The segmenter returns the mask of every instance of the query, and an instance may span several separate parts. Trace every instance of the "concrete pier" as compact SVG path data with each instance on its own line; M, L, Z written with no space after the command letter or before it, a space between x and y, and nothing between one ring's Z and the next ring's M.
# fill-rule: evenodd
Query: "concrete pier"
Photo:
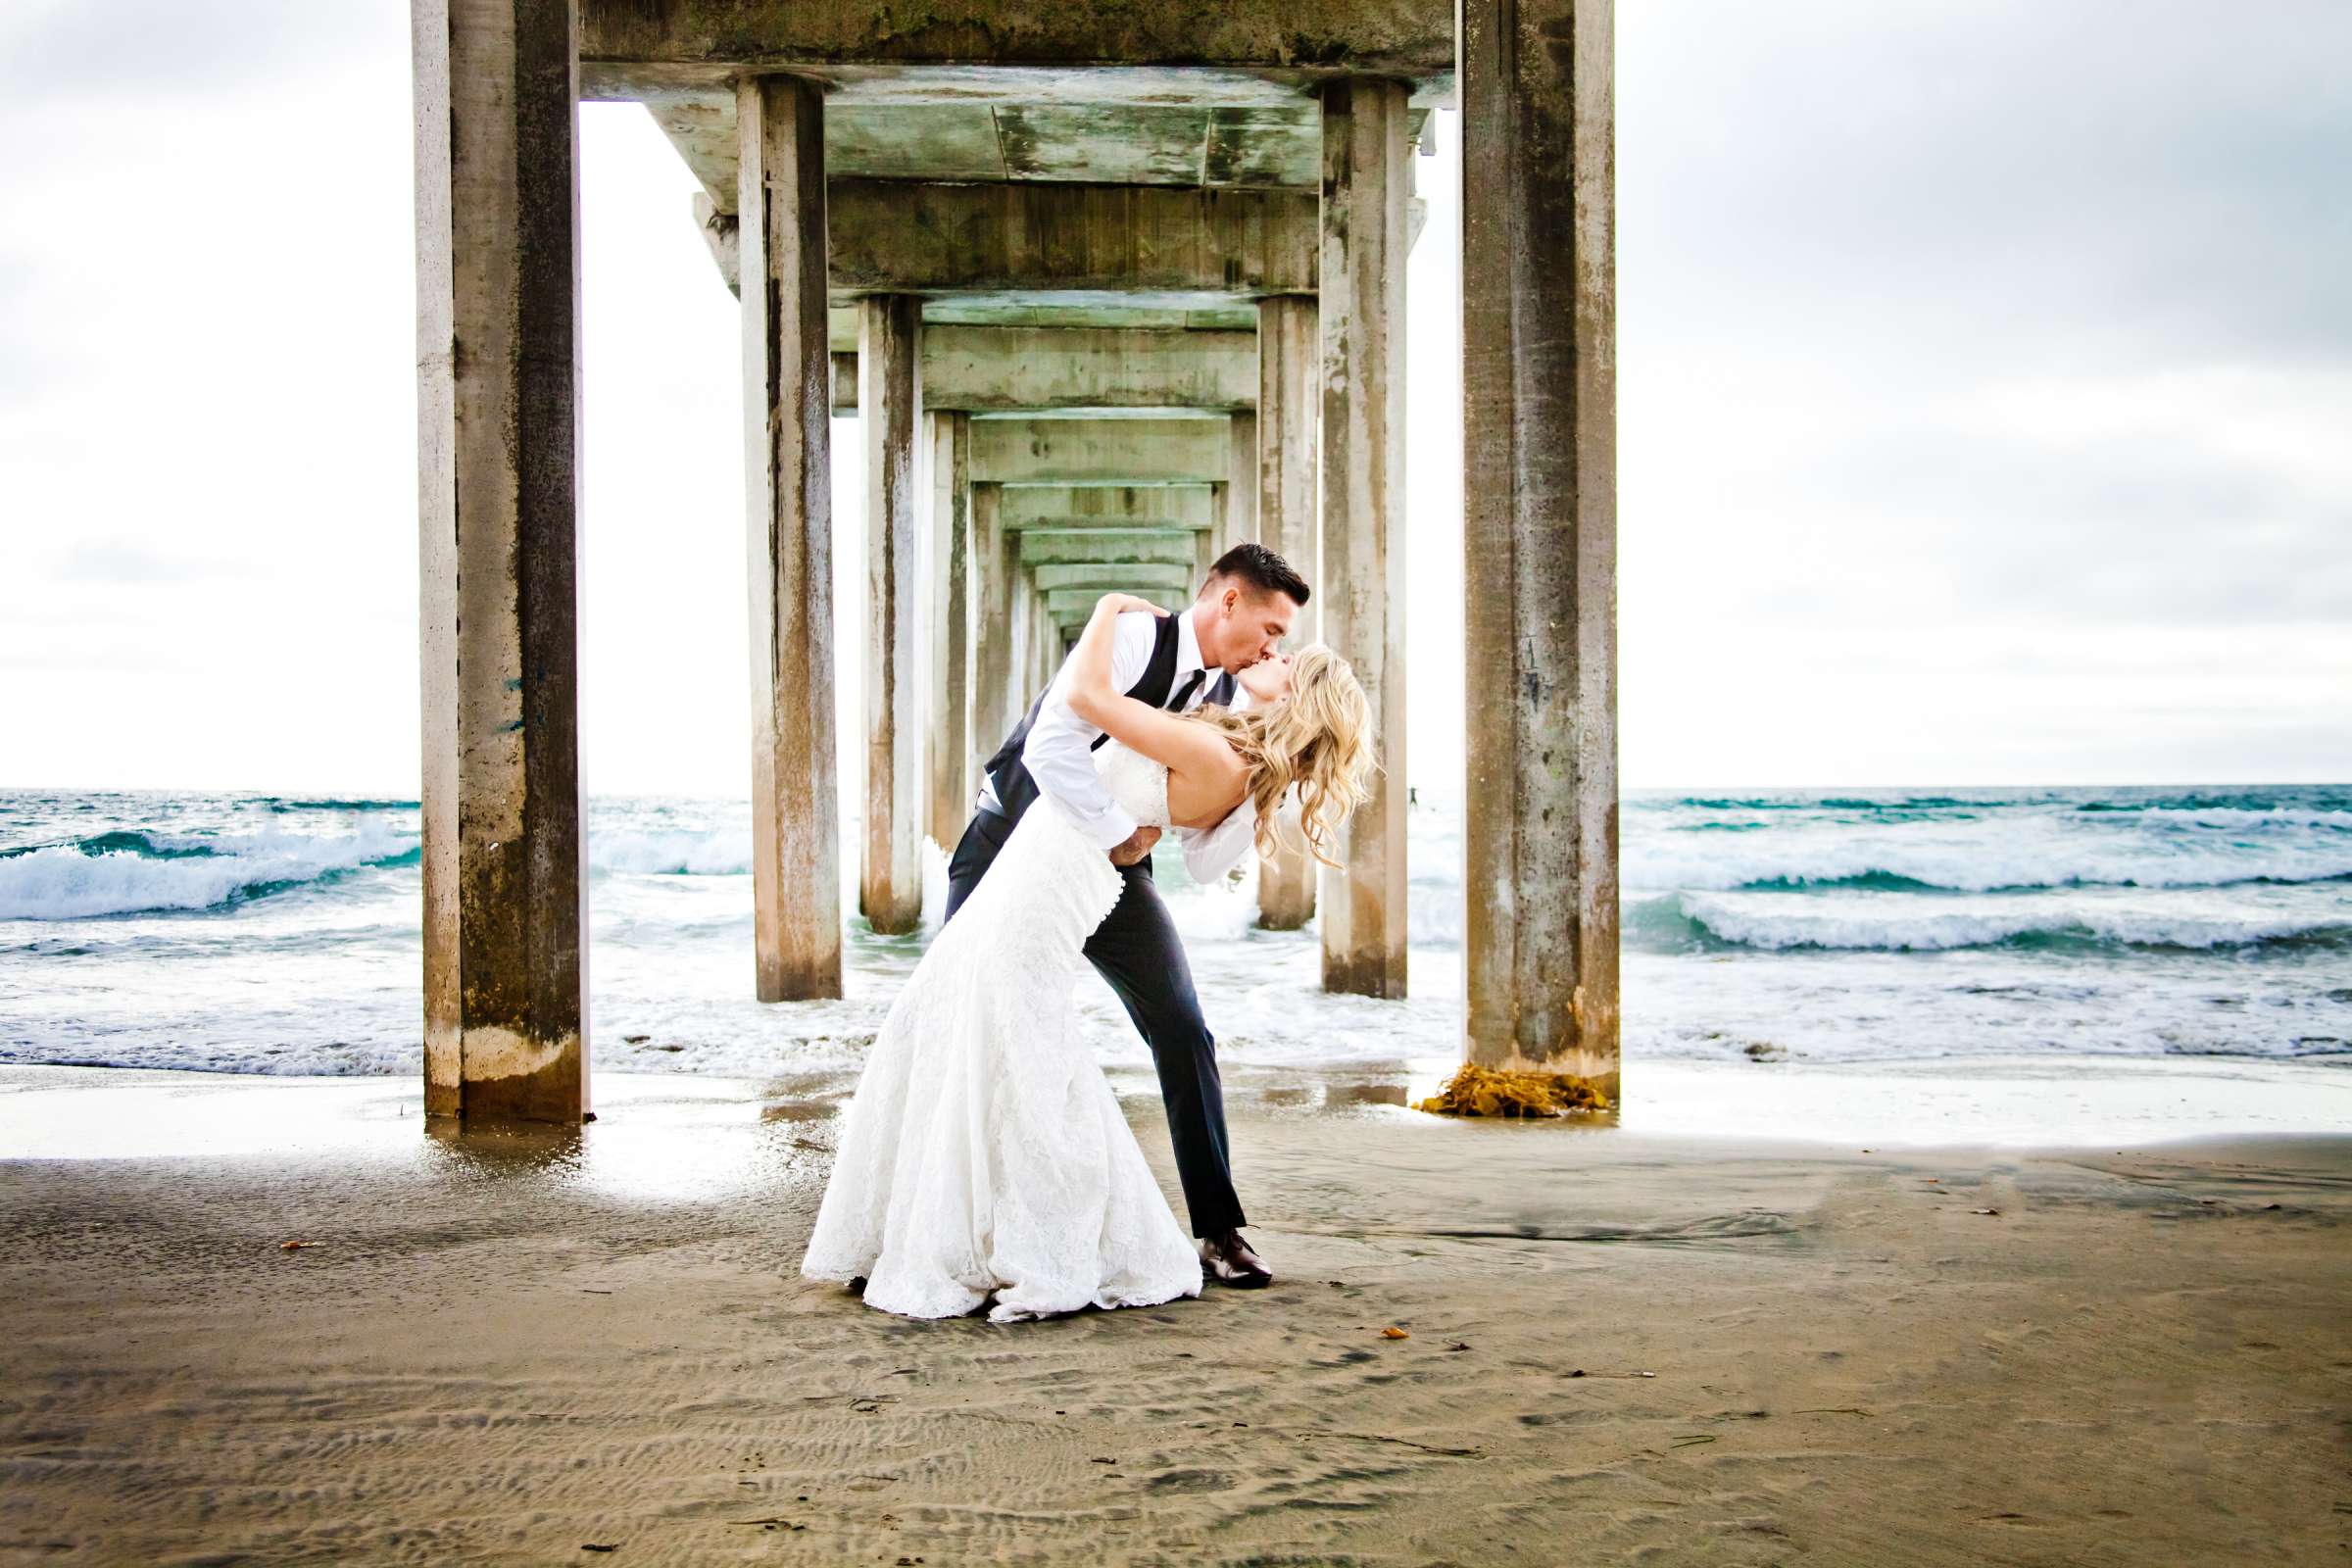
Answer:
M972 588L975 610L973 648L974 687L971 701L974 753L983 761L1009 734L1018 717L1013 688L1018 666L1014 654L1013 633L1021 569L1017 555L1019 537L1002 528L1003 489L997 485L973 484L970 491Z
M917 435L921 422L917 359L921 326L920 299L896 294L867 296L860 302L859 416L864 453L867 589L864 674L866 779L859 907L877 934L913 932L920 918L924 744L920 710L921 674L915 657L915 619L925 600L915 577L923 505L917 475Z
M976 784L975 741L971 732L972 638L970 549L969 415L959 412L928 413L930 496L921 580L928 591L923 733L927 751L926 832L933 842L952 851L968 817Z
M1258 304L1258 391L1256 415L1258 540L1280 553L1306 581L1314 594L1295 621L1292 642L1296 647L1321 640L1322 591L1318 577L1319 536L1317 452L1321 381L1318 309L1314 295L1282 295L1268 297ZM1310 856L1292 847L1259 864L1259 925L1272 930L1301 929L1312 919L1319 869Z
M764 285L749 291L742 302L753 668L753 867L757 997L766 1002L841 997L831 474L822 87L802 77L769 75L745 78L737 90L744 264Z
M427 1115L577 1123L588 1108L584 936L584 846L578 779L578 261L575 31L569 0L416 0L414 23L421 612L424 1097Z
M1339 849L1346 873L1324 870L1321 892L1324 983L1329 990L1395 999L1406 995L1406 962L1404 557L1400 532L1404 500L1405 253L1410 172L1407 149L1407 88L1396 81L1359 78L1331 83L1321 90L1324 142L1320 311L1322 523L1319 593L1324 636L1350 661L1373 707L1379 770L1370 782L1371 799L1348 820Z
M1462 247L1466 640L1468 753L1465 885L1466 1053L1473 1062L1582 1072L1616 1094L1619 1054L1618 818L1615 725L1615 312L1613 251L1612 10L1605 0L1463 0L1460 50L1463 166Z
M1340 0L1147 13L1089 5L1011 13L985 0L876 24L856 6L694 0L416 0L424 686L427 1077L434 1110L577 1117L586 1080L573 637L576 592L575 99L641 101L694 176L693 220L743 315L752 633L756 992L765 1001L842 993L829 415L855 413L866 450L860 906L878 932L919 923L922 839L958 836L990 754L1050 676L1098 594L1119 588L1183 605L1224 549L1256 538L1284 554L1314 589L1293 641L1326 640L1352 662L1374 705L1380 770L1326 873L1294 854L1261 866L1259 922L1296 930L1319 914L1326 988L1388 999L1406 994L1405 258L1421 223L1408 155L1433 108L1461 101L1471 756L1467 1050L1474 1058L1614 1072L1617 1046L1610 13L1606 0L1461 1Z

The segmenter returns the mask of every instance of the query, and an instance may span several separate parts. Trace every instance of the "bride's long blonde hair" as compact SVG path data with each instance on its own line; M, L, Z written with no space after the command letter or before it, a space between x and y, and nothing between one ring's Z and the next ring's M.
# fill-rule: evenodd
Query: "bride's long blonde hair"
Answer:
M1255 811L1255 843L1262 856L1275 856L1281 843L1277 812L1285 796L1296 786L1299 803L1298 826L1304 849L1320 862L1337 866L1332 841L1348 814L1368 798L1367 776L1371 768L1371 715L1368 701L1349 664L1327 646L1314 643L1292 658L1289 697L1274 705L1236 711L1205 706L1188 716L1218 729L1249 767L1249 795Z

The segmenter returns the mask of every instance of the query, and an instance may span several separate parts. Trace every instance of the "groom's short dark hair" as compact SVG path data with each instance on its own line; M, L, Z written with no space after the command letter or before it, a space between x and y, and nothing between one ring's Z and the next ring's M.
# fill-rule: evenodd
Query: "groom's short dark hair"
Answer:
M1256 542L1245 542L1230 549L1216 561L1210 569L1210 580L1225 577L1239 579L1260 593L1282 593L1302 608L1310 599L1310 590L1303 578L1276 552Z

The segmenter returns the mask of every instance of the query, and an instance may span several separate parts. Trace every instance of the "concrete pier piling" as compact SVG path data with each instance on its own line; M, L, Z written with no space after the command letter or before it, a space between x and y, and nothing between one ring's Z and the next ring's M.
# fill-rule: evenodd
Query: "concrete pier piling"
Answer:
M737 88L742 267L762 284L742 297L753 668L753 860L756 995L763 1003L842 996L835 710L829 329L827 318L823 88L790 74L747 77Z
M1346 869L1323 871L1321 899L1324 984L1330 990L1397 1000L1406 992L1406 736L1403 553L1405 263L1409 179L1406 86L1385 79L1353 78L1322 88L1323 172L1320 312L1322 524L1319 571L1323 636L1350 660L1373 707L1378 766L1368 801L1344 827L1338 852Z
M418 0L413 9L416 122L421 649L424 1095L427 1115L577 1124L588 1109L584 843L578 776L578 260L575 27L568 0Z
M1227 477L1224 487L1225 515L1217 544L1220 554L1239 543L1259 540L1258 447L1258 420L1254 412L1246 410L1233 413L1228 423L1229 451Z
M1615 725L1615 337L1611 7L1603 0L1464 0L1460 38L1465 545L1468 759L1465 834L1467 1057L1480 1063L1588 1074L1615 1098L1619 1055L1618 816Z
M969 815L976 786L976 740L971 729L972 659L972 597L969 447L970 416L960 412L932 412L927 415L930 493L922 581L929 594L924 624L928 632L923 730L927 751L926 833L933 842L952 851Z
M1003 487L976 483L970 489L972 597L974 602L972 720L974 752L984 760L1006 737L1017 720L1012 631L1020 567L1017 557L1018 537L1002 528Z
M1298 647L1321 640L1322 591L1319 579L1317 436L1320 415L1320 352L1317 303L1312 295L1276 295L1258 302L1258 393L1256 429L1259 541L1280 553L1306 581L1314 595L1296 619L1292 643ZM1259 863L1259 926L1275 930L1302 929L1313 917L1318 864L1296 845L1295 826L1283 851Z
M867 589L864 668L866 777L859 907L877 934L913 932L920 918L923 758L920 700L921 676L915 661L915 619L925 601L915 579L923 499L917 484L917 435L921 422L918 360L922 307L913 295L869 295L860 300L859 418L864 449Z

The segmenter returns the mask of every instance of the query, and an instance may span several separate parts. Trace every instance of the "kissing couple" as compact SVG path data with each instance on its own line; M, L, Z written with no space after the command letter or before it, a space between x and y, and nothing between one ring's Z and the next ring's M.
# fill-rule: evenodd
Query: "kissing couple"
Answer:
M1246 1222L1232 1180L1218 1068L1183 948L1151 874L1150 850L1173 828L1195 881L1220 880L1251 850L1275 852L1278 808L1295 793L1304 850L1329 865L1335 831L1364 797L1371 757L1370 706L1348 663L1319 643L1288 657L1278 647L1310 590L1279 554L1248 542L1219 558L1190 609L1173 616L1129 594L1103 597L1057 675L987 765L976 811L951 858L947 920L886 1016L846 1115L835 1164L801 1269L806 1278L862 1284L866 1304L913 1318L963 1316L985 1305L999 1323L1199 1296L1204 1277L1245 1289L1269 1284L1271 1273L1239 1234ZM1197 1250L1183 1234L1076 1022L1072 993L1087 962L1114 989L1153 1054Z

